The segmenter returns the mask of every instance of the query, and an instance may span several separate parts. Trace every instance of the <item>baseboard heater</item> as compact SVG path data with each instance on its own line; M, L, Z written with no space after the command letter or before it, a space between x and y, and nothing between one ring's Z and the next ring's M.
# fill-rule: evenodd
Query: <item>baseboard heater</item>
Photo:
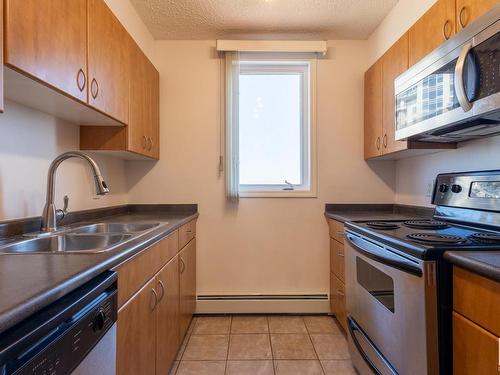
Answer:
M327 313L330 311L328 294L298 294L294 295L284 294L261 294L257 295L197 295L197 313L207 314L214 313L218 314L221 313Z

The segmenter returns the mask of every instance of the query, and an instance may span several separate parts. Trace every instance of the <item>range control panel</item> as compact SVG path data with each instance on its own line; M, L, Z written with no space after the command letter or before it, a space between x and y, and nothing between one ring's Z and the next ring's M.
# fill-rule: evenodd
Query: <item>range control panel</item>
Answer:
M11 374L16 375L46 375L69 374L83 359L114 323L117 317L117 304L116 291L98 303L87 311L82 312L60 325L52 334L56 337L52 343L37 354L27 363L16 371ZM36 352L37 346L35 345L31 350ZM51 340L50 335L47 340Z
M446 206L500 212L500 171L489 171L487 172L474 172L459 174L442 174L437 176L433 199L433 204L440 206Z

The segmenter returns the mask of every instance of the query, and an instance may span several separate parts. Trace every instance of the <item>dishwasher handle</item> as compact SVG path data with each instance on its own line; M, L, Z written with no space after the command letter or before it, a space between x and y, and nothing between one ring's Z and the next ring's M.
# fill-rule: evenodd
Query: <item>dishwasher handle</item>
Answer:
M366 240L346 232L345 235L349 245L357 252L366 256L371 259L383 264L407 273L420 277L422 277L423 274L422 270L417 263Z

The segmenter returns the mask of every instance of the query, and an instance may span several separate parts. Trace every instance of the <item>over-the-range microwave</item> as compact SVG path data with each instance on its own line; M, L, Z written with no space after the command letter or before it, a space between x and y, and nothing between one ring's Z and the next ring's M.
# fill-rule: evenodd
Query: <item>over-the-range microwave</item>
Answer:
M401 75L395 79L395 121L396 127L395 136L396 140L416 140L430 142L457 142L500 134L500 5L496 5L493 9L468 26Z

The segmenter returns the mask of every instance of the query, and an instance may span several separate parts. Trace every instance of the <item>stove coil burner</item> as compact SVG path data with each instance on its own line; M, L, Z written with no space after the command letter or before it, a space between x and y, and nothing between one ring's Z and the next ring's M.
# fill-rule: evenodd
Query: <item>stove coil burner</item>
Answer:
M465 238L460 236L440 234L434 233L416 233L407 235L407 238L419 242L429 244L441 244L446 245L459 244L465 241Z
M419 229L444 229L449 227L449 226L446 222L431 220L412 220L408 221L403 222L407 227Z
M398 224L389 222L369 222L368 221L367 226L374 229L387 230L392 230L400 228L400 227Z
M483 233L475 233L470 236L470 238L479 242L481 242L491 244L500 244L500 234L498 233L489 233L485 232Z

